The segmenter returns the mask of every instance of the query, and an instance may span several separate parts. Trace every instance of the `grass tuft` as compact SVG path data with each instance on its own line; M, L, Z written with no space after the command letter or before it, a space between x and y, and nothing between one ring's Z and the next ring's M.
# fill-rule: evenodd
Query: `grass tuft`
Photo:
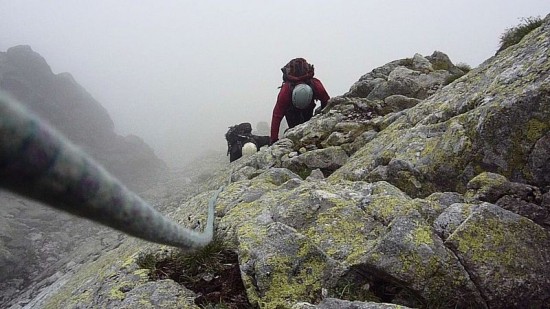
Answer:
M500 40L500 46L496 53L497 54L506 49L520 42L523 37L528 34L533 30L541 26L542 25L542 21L541 17L529 17L527 18L521 18L521 23L514 27L509 28L501 35Z
M461 62L461 63L456 64L456 67L463 71L464 73L468 73L472 69L470 65Z
M153 280L171 279L192 290L198 295L194 303L203 308L224 308L237 309L250 307L242 281L237 255L220 236L216 235L212 241L206 246L191 252L180 250L173 250L163 257L154 253L148 253L138 256L137 263L140 267L151 270L149 277Z

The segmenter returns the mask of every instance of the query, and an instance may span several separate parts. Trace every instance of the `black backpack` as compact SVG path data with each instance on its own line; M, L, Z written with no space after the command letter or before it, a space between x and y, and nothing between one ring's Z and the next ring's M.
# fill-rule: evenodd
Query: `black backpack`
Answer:
M230 127L225 135L228 145L228 150L227 155L230 155L230 162L234 161L242 156L242 146L248 142L252 142L256 144L252 136L252 127L250 123L241 123Z

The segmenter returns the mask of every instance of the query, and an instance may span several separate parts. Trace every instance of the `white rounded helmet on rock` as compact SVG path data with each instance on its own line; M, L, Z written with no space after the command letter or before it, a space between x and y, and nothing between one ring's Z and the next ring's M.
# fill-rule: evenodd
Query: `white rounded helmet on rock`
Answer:
M242 148L242 156L244 157L249 156L257 152L257 148L255 144L251 142L248 142L244 144Z
M312 100L313 96L313 89L308 85L304 83L295 86L292 92L292 102L295 107L299 109L303 109L307 108L310 104Z

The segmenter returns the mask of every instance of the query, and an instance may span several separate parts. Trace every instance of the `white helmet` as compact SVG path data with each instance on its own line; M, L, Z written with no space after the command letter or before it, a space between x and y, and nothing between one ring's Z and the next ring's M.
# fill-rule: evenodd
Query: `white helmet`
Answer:
M242 151L242 156L244 157L249 156L257 152L257 149L256 144L255 144L251 142L248 142L244 144L241 151Z
M299 109L303 109L307 108L310 104L312 100L313 96L313 91L311 87L308 85L303 83L295 86L292 92L292 102L295 107Z

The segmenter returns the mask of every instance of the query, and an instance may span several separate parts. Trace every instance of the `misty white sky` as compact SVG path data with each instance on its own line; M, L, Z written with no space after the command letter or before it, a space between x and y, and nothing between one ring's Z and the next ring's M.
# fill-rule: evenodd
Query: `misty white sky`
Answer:
M544 16L550 13L550 0L489 0L435 1L388 0L258 1L205 0L201 1L101 0L88 1L0 0L0 52L19 44L29 45L45 58L55 73L68 72L107 109L115 123L117 133L138 135L154 148L157 154L169 163L182 162L205 149L226 149L224 134L229 126L241 122L269 121L281 81L280 68L292 58L303 57L316 66L316 77L321 79L331 96L343 95L360 76L385 63L419 53L425 56L436 50L446 52L454 63L466 63L474 67L493 55L498 47L500 35L507 29L520 23L521 17Z

